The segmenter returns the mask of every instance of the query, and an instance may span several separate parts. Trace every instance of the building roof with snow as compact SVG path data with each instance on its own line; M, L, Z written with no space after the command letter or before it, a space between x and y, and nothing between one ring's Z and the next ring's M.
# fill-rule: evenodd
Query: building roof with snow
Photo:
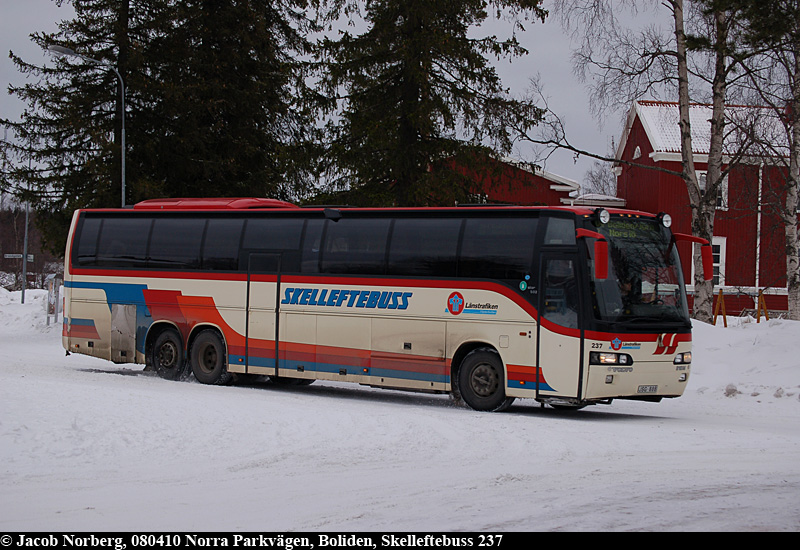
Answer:
M725 152L727 156L741 155L744 150L750 156L788 156L788 149L783 144L786 139L786 132L782 121L776 117L774 111L767 107L735 105L727 105L725 112L726 121L725 144ZM650 155L656 163L662 160L681 161L681 138L678 103L674 102L640 100L634 102L629 112L616 153L616 158L620 159L625 149L630 132L637 117L642 125L653 150ZM697 161L706 162L710 149L712 105L692 104L689 109L693 152ZM757 150L752 144L752 136L757 136L773 146L772 155Z

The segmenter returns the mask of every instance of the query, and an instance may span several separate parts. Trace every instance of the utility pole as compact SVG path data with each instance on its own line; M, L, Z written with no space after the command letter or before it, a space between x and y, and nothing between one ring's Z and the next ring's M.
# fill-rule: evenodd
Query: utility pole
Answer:
M25 217L24 240L23 246L22 271L21 303L25 304L25 294L27 283L28 244L29 226L29 205L30 197L26 195L25 208ZM29 153L29 173L31 170L33 145L31 141Z

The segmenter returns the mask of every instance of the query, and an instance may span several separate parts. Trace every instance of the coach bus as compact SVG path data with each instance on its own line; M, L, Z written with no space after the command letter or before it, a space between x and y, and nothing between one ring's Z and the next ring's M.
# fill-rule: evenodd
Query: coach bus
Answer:
M701 244L707 273L712 273L708 242L671 232L669 215L578 207L516 207L512 206L378 209L339 207L304 208L272 199L150 199L127 209L78 210L73 217L66 250L63 344L68 353L87 354L118 363L140 363L167 379L194 378L204 384L225 384L238 375L266 375L279 384L306 384L317 380L342 381L387 388L449 393L475 410L505 410L515 398L530 398L555 407L573 408L620 399L658 401L683 394L691 367L691 328L684 281L676 244L682 240Z

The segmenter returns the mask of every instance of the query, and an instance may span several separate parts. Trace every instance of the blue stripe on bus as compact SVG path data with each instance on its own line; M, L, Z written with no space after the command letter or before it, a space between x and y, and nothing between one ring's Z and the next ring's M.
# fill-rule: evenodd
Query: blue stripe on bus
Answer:
M525 382L524 385L521 381L515 380L509 380L507 387L516 389L531 390L536 390L536 382ZM556 391L546 383L540 381L538 389L542 391Z
M110 308L112 304L126 304L145 305L143 291L147 289L147 285L143 284L113 283L64 281L64 286L68 288L87 289L96 289L104 291L106 295L107 302Z
M71 325L90 326L94 327L96 322L92 319L73 318L69 318L69 322Z
M357 375L429 382L450 383L450 376L417 372L354 366L355 365L325 363L293 360L281 360L280 369L296 370L299 366L303 367L304 372L315 372L339 374L341 370L346 370L348 375ZM250 356L248 363L249 367L274 368L275 363L274 357L266 357ZM228 360L233 364L244 364L244 356L237 356L231 355Z

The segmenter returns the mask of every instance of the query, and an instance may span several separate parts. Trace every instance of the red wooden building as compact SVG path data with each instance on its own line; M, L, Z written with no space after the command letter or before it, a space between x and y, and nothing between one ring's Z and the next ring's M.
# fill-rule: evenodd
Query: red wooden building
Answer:
M475 203L501 203L525 206L554 206L570 204L581 188L578 183L567 178L545 171L533 164L508 158L499 159L489 158L478 169L467 167L456 168L469 177L475 184L472 192Z
M776 212L785 202L783 189L786 179L785 169L780 168L778 159L761 156L739 164L730 171L717 198L713 241L715 294L723 289L727 314L734 314L757 307L754 301L759 291L763 291L769 310L787 310L785 247L784 228ZM677 102L637 101L630 109L615 158L681 173L680 127ZM691 233L691 213L686 186L681 176L661 171L618 163L615 168L617 175L617 196L625 200L628 208L656 213L665 212L672 215L674 232ZM702 188L705 182L710 141L711 106L694 104L690 109L695 168ZM691 291L693 265L690 245L681 245L680 251L686 279ZM760 108L733 106L725 108L730 117ZM736 146L731 139L726 144L726 151L731 154Z

